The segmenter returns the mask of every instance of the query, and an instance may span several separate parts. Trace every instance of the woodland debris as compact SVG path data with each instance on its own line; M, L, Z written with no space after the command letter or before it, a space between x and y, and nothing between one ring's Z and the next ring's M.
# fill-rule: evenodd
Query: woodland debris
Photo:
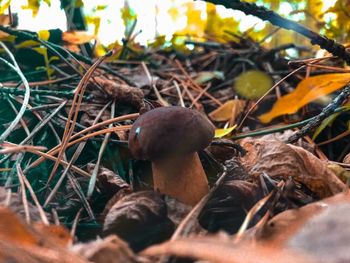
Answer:
M247 150L247 154L241 157L240 159L243 165L248 171L249 174L253 176L258 176L262 173L265 173L272 178L282 178L287 179L291 177L298 182L302 183L322 198L330 196L346 190L347 186L327 167L327 163L322 161L312 154L304 149L300 147L274 140L246 138L241 141L240 145Z
M61 226L51 225L53 226L47 226L40 224L32 225L28 225L23 222L12 212L8 208L0 207L0 262L37 263L47 263L58 262L71 263L75 262L80 263L88 262L82 258L69 251L68 247L71 242L71 237L68 231Z
M350 224L348 219L350 216L350 196L348 192L339 194L307 205L301 208L297 209L288 210L274 217L260 230L256 236L257 240L263 242L271 243L282 246L287 249L292 249L313 257L319 262L325 263L346 262L350 262L350 253L348 247L350 240Z
M179 239L180 240L169 241L159 245L152 246L141 252L141 255L145 255L155 257L165 255L171 255L183 258L189 258L216 263L241 263L243 258L245 263L269 263L273 262L296 263L316 263L311 258L302 253L293 251L294 250L282 249L277 246L254 244L241 244L235 245L232 240L218 236L206 237L195 237Z
M132 87L127 84L96 76L96 77L93 78L103 89L107 94L113 98L114 98L119 102L124 103L128 103L138 108L139 109L143 105L143 101L144 95L141 89L140 88Z
M0 187L0 207L8 207L11 211L19 216L19 217L24 218L25 216L25 209L23 203L19 194L17 193L12 193L10 189L6 190L6 188L4 187ZM30 203L28 203L28 208L30 219L34 221L35 222L37 222L41 220L40 214L37 207Z
M75 245L70 249L74 252L82 256L91 262L100 263L135 263L140 262L137 258L135 254L132 252L127 243L122 240L115 235L110 235L103 239L99 239L86 243L80 243Z
M159 242L169 237L174 228L174 224L167 216L167 209L165 201L158 193L151 191L142 191L129 194L122 197L114 203L106 214L103 225L103 235L116 234L125 240L135 249L139 249L153 243Z

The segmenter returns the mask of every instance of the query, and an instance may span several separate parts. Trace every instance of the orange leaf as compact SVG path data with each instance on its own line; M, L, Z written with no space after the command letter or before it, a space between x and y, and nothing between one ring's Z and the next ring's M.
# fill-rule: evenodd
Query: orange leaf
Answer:
M34 245L39 241L35 238L33 234L26 225L22 223L18 217L9 209L5 207L0 207L0 227L1 231L0 232L0 238L9 242L12 242L24 245Z
M79 45L87 43L94 39L94 36L88 34L84 31L70 31L68 32L63 32L62 39L66 42L72 44Z
M259 117L260 121L264 123L268 123L269 122L276 117L286 114L292 114L298 111L302 107L311 102L323 96L333 92L341 88L347 84L350 80L350 73L336 73L334 74L327 74L306 78L301 81L293 92L289 94L284 96L277 100L270 112L264 114Z
M237 100L229 100L222 105L218 108L210 113L209 116L212 120L217 121L228 121L232 119L234 120L243 110L244 109L245 101L236 99Z

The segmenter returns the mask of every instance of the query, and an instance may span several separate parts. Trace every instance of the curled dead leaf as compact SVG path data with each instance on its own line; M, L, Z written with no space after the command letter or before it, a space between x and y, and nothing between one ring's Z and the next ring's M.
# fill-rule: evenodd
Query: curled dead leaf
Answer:
M106 195L108 199L109 199L119 191L123 189L127 190L131 190L129 186L119 175L112 171L102 166L100 166L97 176L97 187L99 188L100 192ZM95 166L96 165L92 163L88 163L87 167L87 171L91 174Z
M343 162L343 163L348 164L350 164L350 153L349 153L344 157Z
M8 208L0 207L0 262L36 263L43 262L48 263L57 262L72 262L83 263L88 262L68 250L68 245L71 241L70 233L61 226L45 226L40 224L32 226L25 223L12 212Z
M263 138L259 139L247 138L241 141L241 146L247 150L247 154L240 159L242 163L251 175L258 176L264 172L269 176L273 178L285 178L291 177L296 181L302 183L315 193L321 198L336 194L347 189L347 186L327 167L327 163L322 161L312 154L304 149L300 147L289 144L286 144L277 140L267 140Z
M115 235L111 235L103 239L99 239L86 243L77 244L72 247L72 251L82 256L88 260L92 262L99 263L106 263L104 262L113 263L134 263L138 262L136 255L132 252L127 243L122 240Z
M294 263L310 263L315 262L311 258L306 256L302 253L297 253L291 250L282 249L278 246L263 245L257 244L246 244L246 243L235 245L232 240L218 236L214 236L212 237L198 237L186 238L173 241L169 241L162 244L153 246L148 248L141 253L141 255L152 256L172 255L180 257L196 259L213 263L241 263L243 258L245 263L269 263L273 262Z
M347 248L350 241L350 222L348 219L350 216L350 197L349 193L342 193L305 206L299 209L288 210L276 216L267 223L262 229L257 236L257 240L273 244L281 245L287 249L292 249L311 256L319 262L325 263L346 262L350 262L350 250Z
M114 204L109 210L104 220L103 227L103 231L105 235L116 234L128 242L132 248L137 250L153 243L160 242L170 236L174 228L174 224L167 216L167 209L166 204L161 195L152 191L142 191L133 193L123 196L118 200Z
M0 206L4 207L8 207L9 209L20 217L23 218L25 217L25 211L21 197L16 193L11 193L8 189L7 191L4 187L0 187ZM28 203L29 213L30 218L35 222L36 221L40 221L41 219L40 214L37 208L37 207L30 203Z
M141 89L140 88L132 87L127 84L120 81L112 80L100 77L94 77L94 81L96 81L102 88L107 94L113 98L116 98L118 102L124 103L128 103L138 108L141 108L143 101L144 95Z

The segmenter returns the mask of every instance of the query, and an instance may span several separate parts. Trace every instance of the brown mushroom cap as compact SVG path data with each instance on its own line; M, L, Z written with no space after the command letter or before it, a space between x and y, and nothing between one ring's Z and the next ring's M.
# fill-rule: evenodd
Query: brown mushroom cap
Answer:
M209 120L198 111L177 106L165 107L157 108L147 112L139 117L134 123L130 131L129 138L129 148L132 154L136 159L151 160L151 161L161 159L172 155L190 153L203 149L209 145L214 135L215 128Z

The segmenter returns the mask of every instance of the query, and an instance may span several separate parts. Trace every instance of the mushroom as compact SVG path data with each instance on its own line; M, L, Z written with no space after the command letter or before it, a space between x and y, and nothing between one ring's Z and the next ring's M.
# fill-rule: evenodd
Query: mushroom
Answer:
M197 151L201 150L208 146L213 138L215 129L211 122L203 115L197 111L190 109L176 106L156 108L142 115L134 122L129 135L129 148L133 156L137 159L152 161L152 169L154 186L154 190L159 192L176 198L182 202L191 205L195 205L202 197L208 193L209 189L207 178L199 158Z

